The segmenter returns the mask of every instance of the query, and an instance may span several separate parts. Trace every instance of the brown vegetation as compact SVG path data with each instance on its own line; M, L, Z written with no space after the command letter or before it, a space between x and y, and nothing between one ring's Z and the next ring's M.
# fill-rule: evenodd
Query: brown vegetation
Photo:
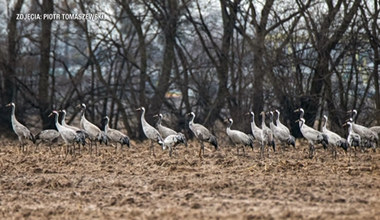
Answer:
M215 152L207 148L205 157L201 161L197 156L198 145L192 141L187 150L181 145L174 157L169 158L168 153L159 151L156 158L149 156L148 143L134 143L130 149L125 148L115 153L112 147L102 147L100 157L90 156L86 150L75 157L69 156L65 159L57 154L59 147L54 148L55 153L51 153L46 147L40 147L36 153L32 147L27 154L18 152L17 142L3 140L0 149L0 218L26 218L39 219L68 218L91 219L95 218L154 219L212 218L233 219L321 219L374 219L380 215L380 153L371 151L349 156L340 151L335 161L330 152L317 147L317 156L311 160L307 158L308 153L306 144L297 143L296 148L280 149L277 153L270 152L270 157L260 161L258 149L247 150L247 156L236 156L235 148L223 147Z

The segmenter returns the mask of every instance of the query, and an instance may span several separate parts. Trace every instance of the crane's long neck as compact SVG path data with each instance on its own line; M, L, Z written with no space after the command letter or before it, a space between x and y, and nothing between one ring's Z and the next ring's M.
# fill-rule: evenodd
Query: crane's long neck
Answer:
M348 135L351 135L352 133L352 124L348 124Z
M352 120L353 119L352 121L354 122L354 119L356 122L357 116L357 111L355 110L353 110Z
M58 119L58 114L54 114L55 116L55 124L58 131L61 132L62 130L62 126L63 125L59 124Z
M65 121L66 113L64 112L63 111L61 123L62 126L66 126L67 125Z
M299 124L300 130L303 126L304 122L301 120L299 120Z
M141 123L143 124L147 124L146 120L145 119L145 109L142 109L141 119Z
M104 127L104 132L107 134L109 127L109 119L106 119L106 123Z
M192 113L192 117L189 123L190 127L191 126L194 124L194 119L195 117Z
M157 124L159 126L161 126L162 118L159 114Z
M256 124L255 123L254 115L252 113L252 116L251 127L256 128L257 128Z
M276 124L279 125L280 123L280 118L279 120L280 116L280 114L281 113L277 112Z
M230 121L227 127L227 130L230 130L233 123L234 122Z
M266 127L265 120L265 114L262 114L262 120L261 124L262 128Z
M324 123L322 127L322 131L323 131L327 130L327 126L326 128L327 122L327 118L326 120L325 118Z
M15 115L15 106L13 105L12 104L11 117L12 125L16 120L17 122Z
M300 119L304 117L304 111L301 111L300 115Z

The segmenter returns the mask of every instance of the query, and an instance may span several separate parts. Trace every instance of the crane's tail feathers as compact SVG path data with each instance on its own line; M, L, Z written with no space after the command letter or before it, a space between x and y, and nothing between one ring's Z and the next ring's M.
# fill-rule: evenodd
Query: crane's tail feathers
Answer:
M319 136L318 134L317 140L318 138L318 143L322 144L323 148L326 149L327 149L329 143L328 140L328 136L324 134L320 134Z
M293 145L291 146L295 147L295 137L291 135L290 136L288 140L287 139L287 144L289 145Z
M33 143L34 145L36 143L36 139L32 133L30 133L30 138L29 136L30 139Z
M101 131L98 135L97 139L101 144L104 143L106 145L108 145L108 138L104 131Z
M274 140L272 140L270 144L270 146L272 146L274 153L276 150L276 145Z
M249 134L248 133L249 141L249 145L252 149L253 151L254 145L254 141L255 139L253 135Z
M217 140L215 136L211 136L209 139L209 143L211 143L215 148L216 151L218 148L218 144Z
M84 146L86 144L86 140L84 139L88 138L88 134L84 131L82 130L78 130L80 131L76 131L77 136L76 138L76 142L82 144Z
M341 142L340 140L340 145L338 145L344 149L344 151L348 152L347 151L349 146L349 144L346 140L342 140Z
M126 137L121 138L121 144L124 145L124 144L127 145L128 148L130 148L130 140L128 136L124 136Z

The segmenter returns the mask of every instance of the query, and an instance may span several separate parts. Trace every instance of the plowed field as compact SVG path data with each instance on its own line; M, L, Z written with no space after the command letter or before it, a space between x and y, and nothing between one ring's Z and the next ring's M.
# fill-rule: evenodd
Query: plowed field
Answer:
M17 142L2 140L0 148L0 219L30 218L35 219L55 219L59 218L72 219L202 219L206 218L217 219L380 219L380 151L358 152L349 156L339 150L337 159L333 158L330 151L317 148L314 159L308 159L308 149L306 145L298 143L296 148L280 149L263 160L259 159L259 152L256 147L253 151L246 149L246 156L237 156L235 148L222 147L216 152L210 146L206 146L205 157L201 160L198 156L198 143L190 142L189 147L179 146L174 156L170 158L167 151L163 151L156 145L156 158L149 154L149 142L133 144L130 149L126 148L115 152L113 147L100 147L100 156L90 155L88 151L83 151L74 157L69 155L65 159L63 153L59 153L60 148L54 147L51 153L45 145L34 152L34 147L28 149L28 153L19 152Z

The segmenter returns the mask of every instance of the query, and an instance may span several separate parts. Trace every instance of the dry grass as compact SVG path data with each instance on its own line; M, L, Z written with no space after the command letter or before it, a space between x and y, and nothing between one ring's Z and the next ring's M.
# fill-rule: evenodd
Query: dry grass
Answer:
M380 153L367 152L348 157L340 151L336 160L332 158L331 153L317 147L315 159L309 159L306 145L298 144L296 149L289 148L275 153L270 152L270 157L260 161L257 147L253 152L247 149L247 156L237 156L235 149L225 147L215 152L209 147L203 160L197 158L198 148L196 143L191 142L187 151L181 145L174 158L169 158L168 153L157 149L157 158L149 155L148 142L136 144L130 149L124 149L115 153L112 147L101 147L101 156L91 156L86 151L75 157L69 156L65 159L56 153L52 153L45 147L36 152L31 148L28 154L19 152L16 142L3 141L0 150L0 218L20 218L47 219L66 218L91 219L95 218L108 219L122 218L127 219L198 219L203 218L220 219L375 219L380 217Z

